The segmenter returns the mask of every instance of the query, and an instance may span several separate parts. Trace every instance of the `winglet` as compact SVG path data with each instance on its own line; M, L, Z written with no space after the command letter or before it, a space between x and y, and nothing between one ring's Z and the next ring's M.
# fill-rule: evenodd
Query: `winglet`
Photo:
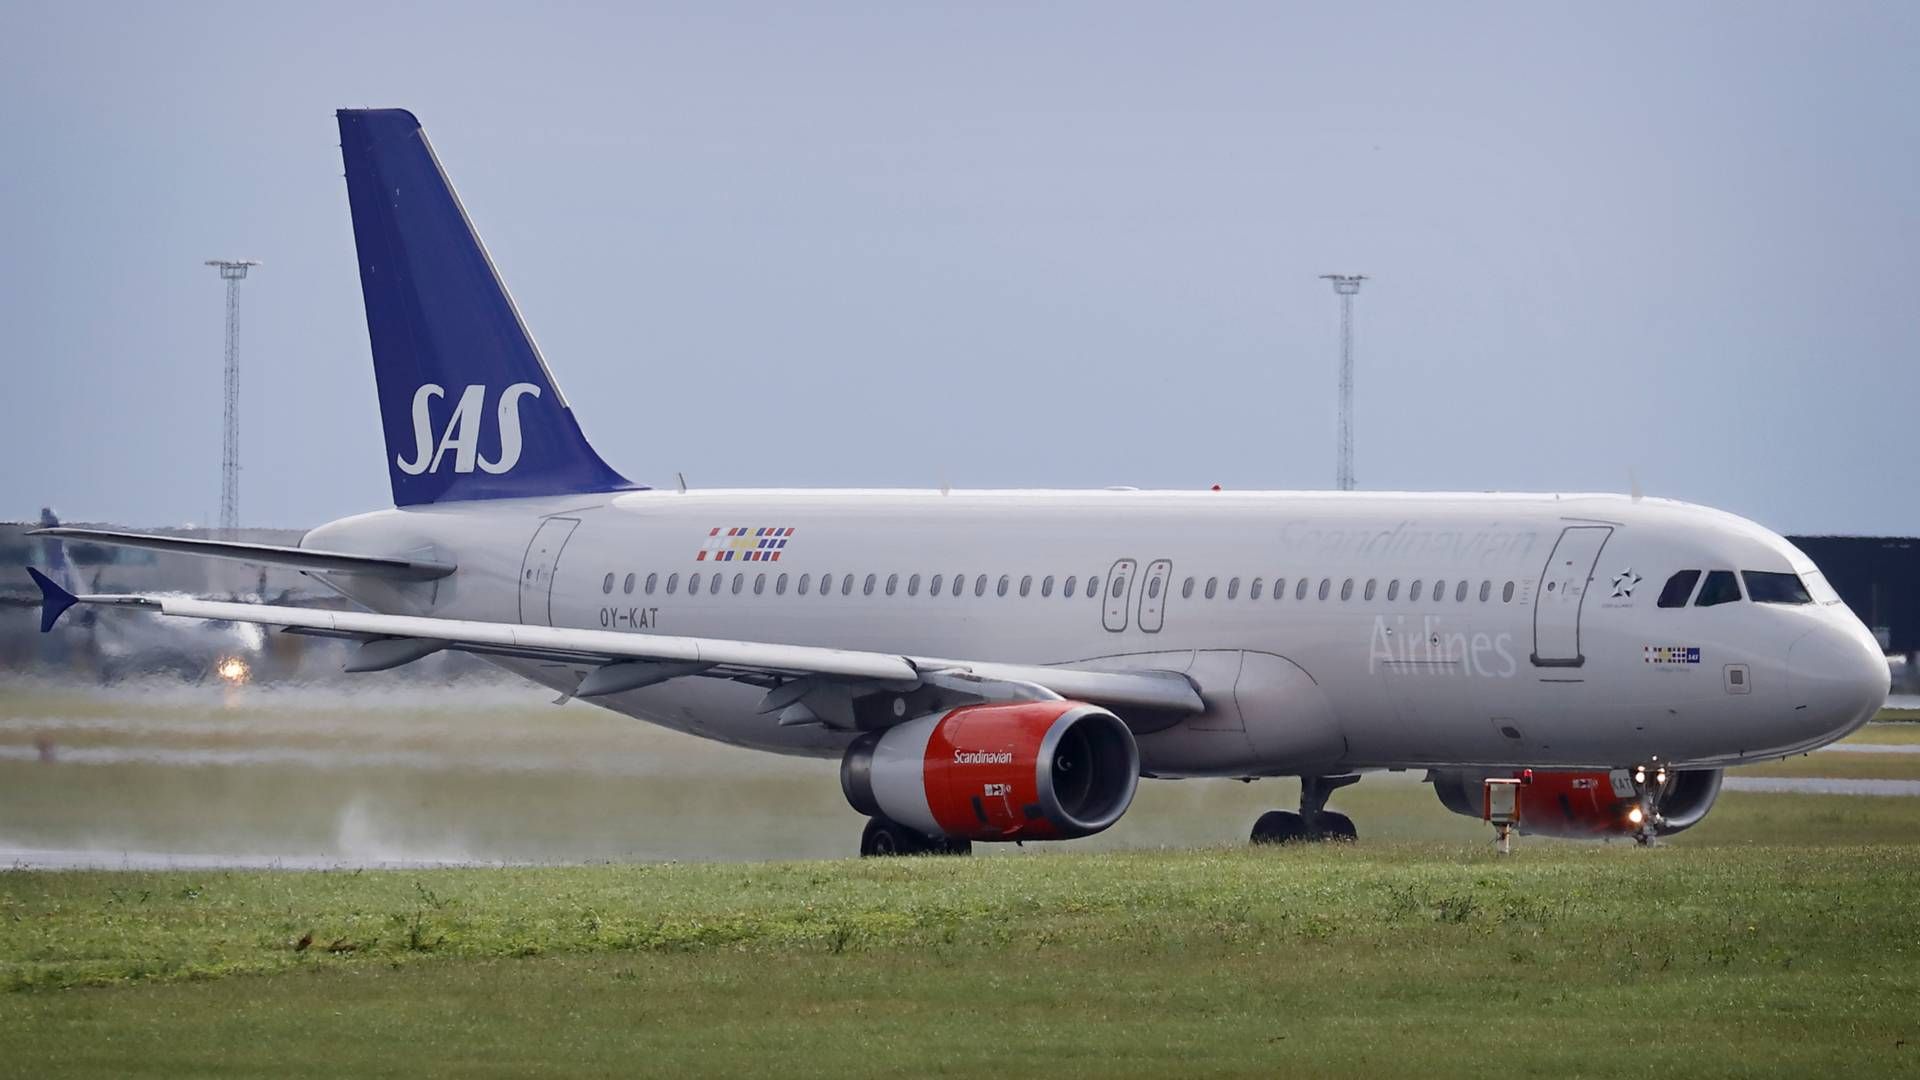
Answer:
M39 571L31 567L26 567L27 572L43 594L41 622L41 632L46 633L51 631L61 616L77 602L77 597Z

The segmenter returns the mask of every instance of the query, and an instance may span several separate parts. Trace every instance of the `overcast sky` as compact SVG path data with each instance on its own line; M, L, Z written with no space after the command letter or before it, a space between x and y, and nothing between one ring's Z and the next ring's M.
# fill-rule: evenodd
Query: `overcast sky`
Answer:
M1914 425L1920 363L1920 4L1353 4L781 5L415 7L257 4L9 4L0 83L0 318L6 328L0 517L29 518L48 502L70 517L149 525L208 521L218 515L223 291L207 257L263 259L243 291L243 523L306 526L390 502L333 109L398 104L419 114L589 436L614 465L643 483L724 486L1326 487L1333 481L1338 306L1320 273L1372 274L1358 302L1357 479L1368 489L1643 490L1733 509L1783 531L1920 533Z

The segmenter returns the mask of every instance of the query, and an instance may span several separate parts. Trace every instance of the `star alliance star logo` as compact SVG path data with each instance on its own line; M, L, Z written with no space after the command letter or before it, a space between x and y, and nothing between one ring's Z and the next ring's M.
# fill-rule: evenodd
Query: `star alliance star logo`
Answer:
M1634 589L1643 579L1630 568L1615 574L1611 581L1612 589L1611 598L1631 598Z

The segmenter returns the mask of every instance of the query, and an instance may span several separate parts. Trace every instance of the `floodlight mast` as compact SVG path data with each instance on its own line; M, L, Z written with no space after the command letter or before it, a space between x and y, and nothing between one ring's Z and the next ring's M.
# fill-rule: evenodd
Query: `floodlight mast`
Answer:
M220 531L230 539L238 530L239 437L238 426L239 361L238 340L239 321L238 283L245 279L250 268L261 264L256 260L206 260L206 265L217 267L226 285L226 302L222 476L220 515Z
M1353 411L1354 377L1352 320L1353 300L1366 276L1327 274L1320 277L1331 282L1341 304L1341 356L1339 372L1339 390L1336 481L1337 490L1347 491L1355 488L1353 457Z

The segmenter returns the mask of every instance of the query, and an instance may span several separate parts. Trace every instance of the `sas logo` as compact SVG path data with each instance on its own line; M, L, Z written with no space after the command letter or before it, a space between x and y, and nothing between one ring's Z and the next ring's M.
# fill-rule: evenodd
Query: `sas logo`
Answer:
M1010 797L1012 793L1010 783L991 783L983 785L983 796L988 797Z
M485 473L502 474L512 470L521 456L522 444L519 404L523 397L540 397L541 388L531 383L514 383L499 395L496 411L500 440L499 459L490 461L479 455L479 442L485 412L487 389L484 385L467 385L436 442L432 428L431 402L446 395L444 388L436 384L421 385L414 395L411 410L415 452L412 462L396 455L395 466L408 475L437 472L451 451L455 473L472 473L477 465Z

